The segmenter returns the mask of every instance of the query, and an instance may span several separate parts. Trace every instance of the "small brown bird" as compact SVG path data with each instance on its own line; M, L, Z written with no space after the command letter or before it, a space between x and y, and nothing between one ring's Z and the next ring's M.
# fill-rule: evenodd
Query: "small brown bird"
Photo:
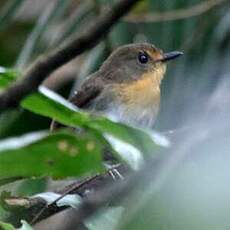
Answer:
M70 100L77 106L109 117L118 121L119 121L136 126L148 128L152 127L156 118L159 109L160 101L160 85L166 71L166 62L178 57L183 53L177 51L166 53L164 53L153 45L146 43L141 43L139 44L132 44L123 46L115 50L102 65L99 70L87 78L76 93Z

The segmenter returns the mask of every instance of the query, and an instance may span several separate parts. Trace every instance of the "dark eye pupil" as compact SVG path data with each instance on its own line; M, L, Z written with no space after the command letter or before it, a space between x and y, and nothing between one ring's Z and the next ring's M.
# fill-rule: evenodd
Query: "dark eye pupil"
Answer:
M145 53L141 53L143 52L139 53L138 58L139 62L143 64L147 63L148 61L148 55Z

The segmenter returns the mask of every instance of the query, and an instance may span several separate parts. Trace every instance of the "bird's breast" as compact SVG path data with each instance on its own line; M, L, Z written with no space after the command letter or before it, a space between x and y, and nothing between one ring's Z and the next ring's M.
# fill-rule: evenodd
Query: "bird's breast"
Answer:
M160 89L159 84L154 81L151 77L145 77L145 78L133 81L132 83L127 84L123 84L119 86L118 87L118 94L122 103L127 104L127 105L132 107L132 106L144 108L145 107L158 106L160 101Z
M160 87L159 82L157 82L150 76L146 76L141 79L133 81L128 83L120 84L114 87L116 98L116 103L110 111L113 111L113 114L117 114L119 120L123 121L130 124L133 124L144 127L151 127L155 120L159 109L160 99Z

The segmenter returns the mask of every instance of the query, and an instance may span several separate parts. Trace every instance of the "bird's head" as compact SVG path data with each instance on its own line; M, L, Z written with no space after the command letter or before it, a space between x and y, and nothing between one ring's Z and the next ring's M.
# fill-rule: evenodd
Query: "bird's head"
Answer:
M142 78L147 75L154 77L160 80L162 79L165 73L166 69L166 63L170 60L174 59L182 55L182 52L176 51L165 53L153 45L148 43L139 43L137 44L132 44L123 46L115 50L108 58L104 63L101 68L104 73L103 75L117 82L129 82L133 80L138 80Z

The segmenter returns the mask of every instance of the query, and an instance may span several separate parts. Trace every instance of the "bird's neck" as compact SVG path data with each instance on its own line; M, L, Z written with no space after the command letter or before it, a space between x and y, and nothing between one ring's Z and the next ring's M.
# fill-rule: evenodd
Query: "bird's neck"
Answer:
M141 78L128 83L121 84L119 88L120 95L123 101L126 103L136 104L136 106L140 105L146 106L150 106L154 104L159 105L160 97L160 85L164 75L165 70L160 70L158 71L150 72L143 74Z
M119 120L129 124L135 125L148 128L152 127L157 115L159 109L160 99L160 88L159 84L154 84L154 80L150 77L145 76L142 79L136 80L131 83L127 84L126 83L117 85L117 89L115 90L116 100L117 104L112 110L115 117L117 116Z
M157 114L159 110L160 100L160 85L163 75L156 71L153 73L149 73L143 74L141 78L131 81L123 83L116 84L112 87L114 94L116 103L113 109L113 113L117 115L117 113L120 120L132 124L139 125L143 127L151 127L156 119Z

